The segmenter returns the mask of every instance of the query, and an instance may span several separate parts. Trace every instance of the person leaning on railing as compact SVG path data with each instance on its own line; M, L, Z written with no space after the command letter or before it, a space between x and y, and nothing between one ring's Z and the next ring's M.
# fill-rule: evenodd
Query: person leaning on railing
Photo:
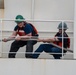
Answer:
M38 39L38 41L46 43L45 42L48 42L48 44L42 44L38 47L33 54L33 53L32 58L38 58L41 52L45 51L44 52L50 53L49 54L52 54L54 58L54 59L60 59L62 57L62 48L59 48L57 46L59 46L62 47L62 45L63 45L64 48L69 48L70 47L70 38L68 36L66 32L66 30L69 28L67 27L66 23L63 23L63 27L62 27L62 22L59 24L58 29L60 30L56 33L55 38L49 38L49 39ZM63 53L66 53L67 51L66 50L63 50ZM57 46L52 45L51 42L57 45ZM64 30L62 31L62 30ZM64 43L62 44L62 43ZM63 29L62 28L63 28ZM57 54L56 54L57 53Z
M29 41L21 41L21 39L29 39L31 38L34 36L37 38L38 37L38 32L37 32L37 29L31 23L28 23L25 20L25 18L21 15L17 15L16 18L15 18L16 20L15 21L18 24L16 25L12 34L9 38L4 38L3 41L6 42L8 41L8 39L12 39L15 38L15 41L11 44L11 47L8 56L9 58L15 58L16 54L20 47L22 47L26 45L26 53L25 53L25 56L26 58L31 58L32 55L32 52L33 52L33 45L37 43L36 39L35 41L34 40L29 40ZM18 34L19 36L17 36ZM17 36L17 37L16 36Z

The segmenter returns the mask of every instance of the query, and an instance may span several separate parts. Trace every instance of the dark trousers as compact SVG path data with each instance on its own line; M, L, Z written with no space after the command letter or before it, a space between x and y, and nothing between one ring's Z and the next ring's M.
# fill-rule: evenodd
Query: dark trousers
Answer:
M53 54L56 53L62 53L62 50L58 48L53 46L54 45L48 44L41 44L33 54L32 53L32 58L38 58L41 52L42 53L44 51L48 53L54 53L52 54L54 58L55 59L61 59L59 58L63 55L61 54Z
M22 47L26 45L26 50L25 57L27 58L31 58L33 50L33 45L37 43L37 41L14 41L11 45L11 46L8 56L10 58L15 58L16 54L20 47Z

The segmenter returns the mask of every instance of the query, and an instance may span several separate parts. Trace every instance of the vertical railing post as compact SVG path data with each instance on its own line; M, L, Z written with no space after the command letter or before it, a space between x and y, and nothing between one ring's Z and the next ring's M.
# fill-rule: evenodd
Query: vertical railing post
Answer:
M2 57L2 18L1 20L1 48L0 49L1 49L0 53L0 57Z
M75 2L74 7L74 59L76 59L76 0L73 1L75 1L74 4Z

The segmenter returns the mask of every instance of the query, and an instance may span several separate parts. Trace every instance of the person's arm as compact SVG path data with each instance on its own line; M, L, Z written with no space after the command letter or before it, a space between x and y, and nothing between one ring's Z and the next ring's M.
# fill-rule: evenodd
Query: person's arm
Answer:
M38 41L40 42L44 42L45 43L46 42L51 43L49 42L59 41L56 36L55 38L53 38L41 39L39 37Z
M27 40L25 39L30 39L32 36L32 34L30 33L24 36L18 36L14 39L17 40L18 40L18 41L22 39Z
M17 32L15 31L13 31L12 35L7 38L2 39L3 42L6 42L10 40L15 39L15 38L17 34Z

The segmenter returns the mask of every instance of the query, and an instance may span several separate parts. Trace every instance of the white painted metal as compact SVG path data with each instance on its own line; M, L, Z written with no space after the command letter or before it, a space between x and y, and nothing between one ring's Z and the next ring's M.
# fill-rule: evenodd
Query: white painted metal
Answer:
M74 4L74 57L76 60L76 0L73 1L75 1Z
M31 0L31 18L33 21L34 17L34 12L35 4L35 0Z
M76 60L55 60L51 59L53 60L43 59L27 59L23 58L25 59L21 59L17 58L19 59L0 59L0 75L7 75L5 74L10 75L75 75L76 73L76 65L75 67L76 63Z
M2 47L3 45L2 44L2 40L1 41L0 44L1 45L0 48L0 57L2 57L2 49L3 51ZM1 29L0 32L1 30L1 37L0 38L1 40L2 38L2 34L3 36L2 31L2 20L0 21L1 23L1 27L0 25Z

